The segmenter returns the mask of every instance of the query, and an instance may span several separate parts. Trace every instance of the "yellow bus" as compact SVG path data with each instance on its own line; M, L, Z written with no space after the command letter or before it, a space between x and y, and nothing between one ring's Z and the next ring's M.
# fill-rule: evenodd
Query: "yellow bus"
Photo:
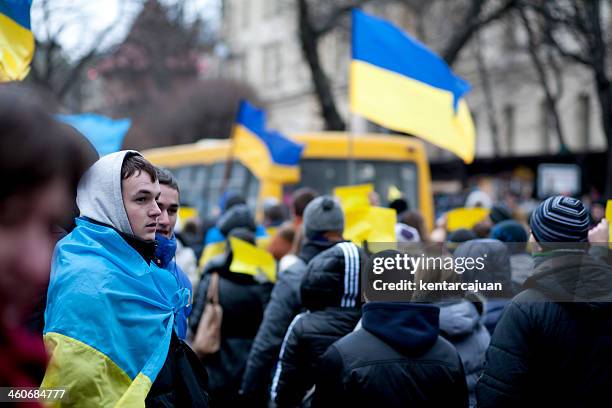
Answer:
M305 145L300 164L300 178L295 180L257 179L246 165L236 160L232 161L231 176L225 184L228 157L231 153L231 140L204 140L191 144L151 149L143 152L144 156L154 164L170 169L176 175L181 191L181 201L185 204L195 207L202 216L214 214L218 209L219 200L224 190L238 192L245 197L250 207L260 210L264 200L270 197L283 201L284 197L299 187L308 186L322 194L331 193L334 187L347 184L347 160L351 149L355 164L354 179L356 184L372 183L381 198L381 205L385 205L388 190L393 186L399 189L408 200L410 208L420 209L430 230L433 225L433 207L430 172L425 150L423 143L414 138L379 134L358 135L353 137L352 148L346 132L320 132L290 135L291 139Z

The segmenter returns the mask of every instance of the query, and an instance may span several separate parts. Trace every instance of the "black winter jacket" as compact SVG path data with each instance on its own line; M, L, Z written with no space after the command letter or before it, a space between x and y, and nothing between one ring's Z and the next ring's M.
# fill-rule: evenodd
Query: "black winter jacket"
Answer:
M273 373L284 337L291 322L302 309L300 297L300 288L301 282L306 272L306 265L316 255L336 244L335 242L306 241L299 254L299 260L285 271L280 274L270 296L270 300L265 310L264 316L250 351L242 382L241 393L249 397L253 402L260 401L265 404L268 398Z
M257 283L250 275L231 272L229 268L232 257L231 253L218 256L210 261L196 290L192 314L189 322L191 331L195 334L206 305L206 299L211 273L219 272L219 300L223 310L220 350L215 354L205 357L202 361L208 372L211 400L213 404L217 401L237 396L247 357L256 334L263 317L263 313L273 285Z
M612 269L607 265L585 254L570 254L561 252L546 257L540 262L536 262L534 273L524 284L527 289L518 295L508 304L497 326L487 353L485 370L476 387L477 407L546 406L564 407L597 406L608 400L612 381Z
M439 309L435 306L418 304L373 302L365 305L363 309L362 327L333 344L323 356L320 363L312 407L336 407L340 406L361 407L466 407L468 403L468 393L463 368L458 354L453 346L439 335L438 320Z
M340 243L313 258L308 265L301 287L301 296L302 304L309 311L297 315L290 324L281 347L278 364L273 378L271 395L278 407L289 407L298 406L315 383L315 372L320 357L332 343L352 331L360 318L359 283L359 273L364 261L364 256L358 247L351 243Z

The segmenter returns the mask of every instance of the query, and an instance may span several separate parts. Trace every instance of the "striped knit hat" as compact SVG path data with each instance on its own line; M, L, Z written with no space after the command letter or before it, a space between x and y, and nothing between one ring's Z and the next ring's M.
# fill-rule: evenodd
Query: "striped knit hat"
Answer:
M589 219L589 215L583 204L580 200L569 197L561 196L554 196L547 199L538 206L531 216L530 225L532 233L538 242L586 242L588 238Z

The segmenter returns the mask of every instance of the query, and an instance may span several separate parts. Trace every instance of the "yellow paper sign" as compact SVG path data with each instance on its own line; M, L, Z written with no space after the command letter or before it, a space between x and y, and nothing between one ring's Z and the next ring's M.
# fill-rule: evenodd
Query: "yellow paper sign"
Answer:
M372 229L372 226L368 219L370 209L366 207L367 208L356 209L350 210L345 212L345 227L343 235L345 239L352 241L358 245L362 245L363 241L366 241Z
M485 218L489 213L489 209L476 207L477 208L459 208L452 210L447 213L447 230L451 232L461 228L471 229L478 223L485 219Z
M249 243L234 237L230 237L229 239L233 255L230 270L233 272L248 274L259 280L271 282L276 282L276 264L272 255L264 249L254 246Z
M368 237L368 242L376 242L380 243L385 242L396 242L395 230L396 218L396 213L394 209L379 207L371 207L368 216L372 228Z
M198 212L196 208L192 207L183 206L179 208L178 213L179 218L184 221L191 218L195 218L198 217Z
M371 243L392 243L396 242L395 231L396 215L395 210L381 207L371 207L367 208L355 209L346 212L345 217L345 226L344 237L358 245L362 245L364 241Z
M334 195L339 199L341 206L345 212L358 208L368 207L370 206L368 194L373 191L373 184L363 184L365 185L346 186L342 186L334 188Z

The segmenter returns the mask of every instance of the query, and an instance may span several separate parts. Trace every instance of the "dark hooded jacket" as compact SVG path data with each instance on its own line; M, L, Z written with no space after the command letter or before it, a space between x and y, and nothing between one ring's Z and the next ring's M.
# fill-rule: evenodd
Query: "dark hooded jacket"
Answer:
M281 346L278 364L273 378L271 396L279 407L298 406L315 383L315 374L319 358L332 343L352 331L361 317L359 294L359 274L364 262L364 256L360 249L351 243L345 242L338 244L314 257L309 263L301 285L301 303L308 310L296 316L290 324Z
M487 353L485 370L476 387L478 407L541 406L571 407L582 406L600 406L602 402L609 400L609 391L612 386L612 267L583 253L574 253L561 251L536 258L536 267L533 275L525 283L526 290L519 294L508 304L493 336Z
M492 335L496 325L500 318L504 308L512 297L514 292L514 285L511 279L511 269L510 260L507 247L504 243L496 239L478 239L463 243L454 251L454 257L485 258L484 265L484 269L480 270L474 269L468 270L460 276L464 282L473 282L477 280L483 283L502 283L502 291L483 291L482 294L487 298L487 306L483 323Z
M279 276L270 297L270 301L266 307L263 319L250 352L242 382L241 393L250 397L253 401L258 400L265 404L269 396L269 389L283 339L292 320L302 309L300 297L300 284L306 272L306 266L311 259L323 251L335 245L337 242L325 241L306 241L302 247L297 261Z
M362 327L334 343L322 357L319 367L312 407L336 407L341 406L362 407L467 407L468 396L464 374L460 358L453 346L439 334L438 317L439 310L436 306L424 304L374 302L364 305Z
M250 275L234 272L229 269L234 255L229 251L212 259L207 265L204 271L203 276L196 290L192 314L189 323L192 332L196 334L198 326L206 305L206 298L212 272L219 273L219 299L223 312L220 350L216 353L205 357L202 361L208 372L211 403L220 406L226 406L237 397L247 358L252 344L263 317L263 313L269 298L272 287L271 283L259 283Z

